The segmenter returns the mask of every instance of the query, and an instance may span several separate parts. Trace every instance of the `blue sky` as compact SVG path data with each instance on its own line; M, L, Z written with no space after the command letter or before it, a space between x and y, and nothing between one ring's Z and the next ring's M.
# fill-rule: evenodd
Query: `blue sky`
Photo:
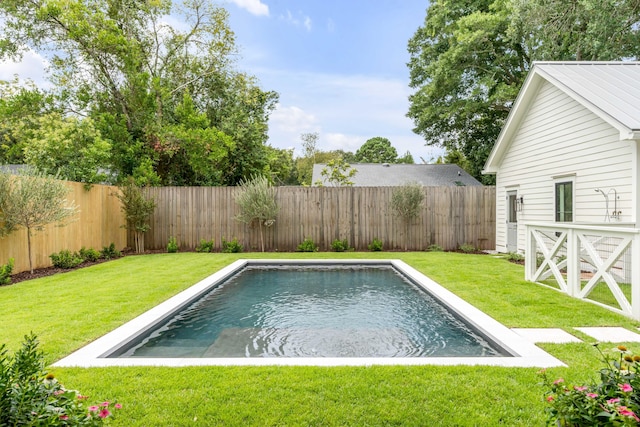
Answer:
M428 3L423 0L228 0L226 7L230 13L230 22L241 50L239 68L257 77L263 89L280 93L279 106L270 118L269 144L281 148L294 148L296 155L301 154L300 133L319 132L319 149L325 150L340 149L355 151L369 138L379 136L388 138L401 156L409 150L418 164L423 158L427 161L441 154L441 150L425 146L423 139L412 132L413 122L407 118L409 89L407 42L424 20Z
M318 148L324 150L342 149L355 152L367 139L378 136L388 138L401 155L410 150L416 162L428 161L443 153L440 149L425 146L423 139L412 132L413 122L407 118L409 89L407 41L424 21L428 2L424 0L227 0L222 5L230 12L230 27L235 32L240 53L238 64L239 69L257 77L261 88L278 92L280 96L278 107L272 114L269 123L269 144L279 148L294 148L296 156L302 154L300 133L317 132L319 136ZM27 53L20 64L3 63L0 69L0 79L11 79L16 72L22 78L30 78L37 83L44 82L43 58L33 52Z

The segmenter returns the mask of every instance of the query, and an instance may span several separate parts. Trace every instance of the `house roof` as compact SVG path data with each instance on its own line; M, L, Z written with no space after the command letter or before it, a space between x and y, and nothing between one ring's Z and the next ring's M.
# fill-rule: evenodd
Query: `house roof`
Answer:
M453 164L425 164L353 163L352 167L357 170L355 176L351 178L355 186L400 186L410 182L416 182L425 186L478 186L482 184L457 165ZM312 180L312 185L322 179L321 172L327 164L314 164ZM323 180L324 185L328 185L325 180Z
M22 171L29 169L29 166L24 164L3 164L1 165L0 166L0 172L12 174L16 174Z
M548 81L595 114L619 130L622 140L640 139L640 62L577 62L535 62L527 77L485 165L483 173L496 173L513 136L543 81Z

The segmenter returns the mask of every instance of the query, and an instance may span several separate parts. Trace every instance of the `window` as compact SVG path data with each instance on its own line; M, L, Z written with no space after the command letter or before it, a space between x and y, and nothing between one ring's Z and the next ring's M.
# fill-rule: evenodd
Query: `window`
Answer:
M516 193L512 193L508 195L508 205L509 203L508 212L508 222L512 223L516 223L517 221L517 197Z
M555 222L573 222L573 181L566 181L564 182L555 182Z

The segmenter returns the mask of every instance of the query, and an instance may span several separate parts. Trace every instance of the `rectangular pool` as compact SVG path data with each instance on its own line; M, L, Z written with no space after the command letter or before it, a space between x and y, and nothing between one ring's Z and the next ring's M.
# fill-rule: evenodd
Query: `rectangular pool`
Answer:
M406 264L397 260L239 260L135 319L58 362L54 366L102 366L151 365L174 366L199 365L326 365L417 364L470 364L549 367L563 364Z

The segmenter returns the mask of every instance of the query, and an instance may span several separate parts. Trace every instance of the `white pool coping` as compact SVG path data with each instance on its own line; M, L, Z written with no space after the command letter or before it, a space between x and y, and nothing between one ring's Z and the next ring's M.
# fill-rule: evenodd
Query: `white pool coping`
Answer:
M308 366L360 366L383 365L473 365L515 367L536 367L541 368L567 366L562 362L454 294L401 260L364 260L354 259L340 260L332 259L314 260L242 259L236 261L139 316L53 364L56 367L166 366L178 367L185 366L263 366L271 365ZM385 358L365 357L338 357L316 358L303 357L235 358L110 358L104 357L131 340L153 327L170 313L175 312L177 308L186 306L199 296L205 293L215 284L224 280L249 264L254 265L275 264L279 265L294 264L322 265L329 264L355 264L392 265L443 303L450 309L480 331L490 340L497 343L514 356L508 357L389 357Z

